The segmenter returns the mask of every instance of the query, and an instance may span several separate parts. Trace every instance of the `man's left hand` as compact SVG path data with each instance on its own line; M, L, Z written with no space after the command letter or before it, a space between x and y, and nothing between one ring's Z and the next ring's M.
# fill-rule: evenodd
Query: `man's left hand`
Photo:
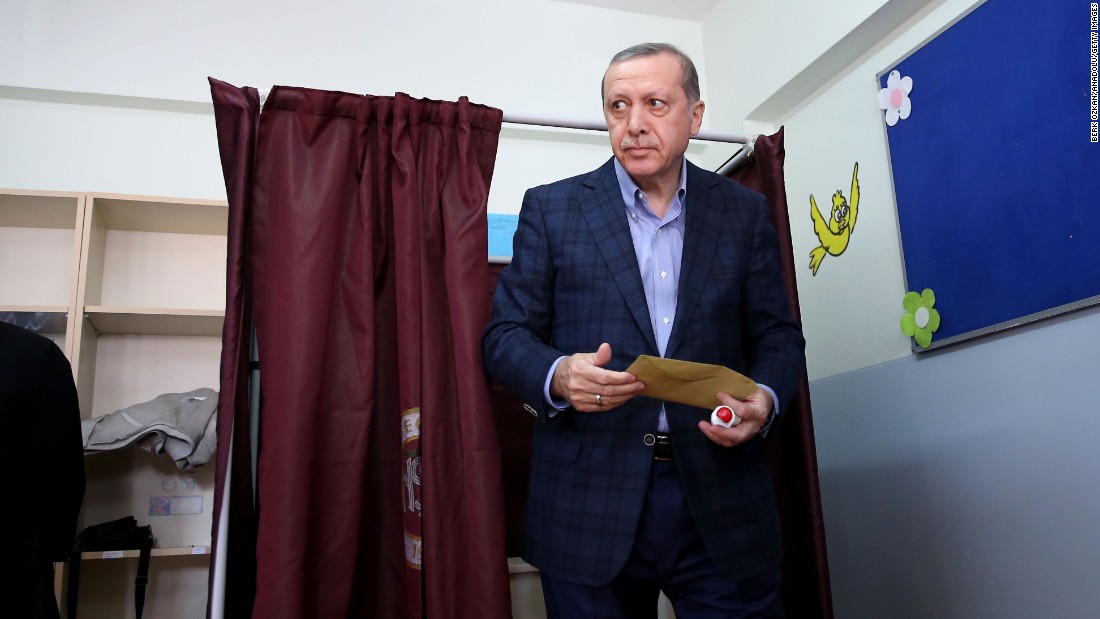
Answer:
M725 393L717 393L718 400L723 404L732 408L734 412L742 421L737 425L729 428L712 424L707 420L700 421L698 425L701 431L713 442L724 447L732 447L748 440L758 434L763 425L767 420L773 409L773 403L770 395L764 390L759 387L744 400L739 400Z

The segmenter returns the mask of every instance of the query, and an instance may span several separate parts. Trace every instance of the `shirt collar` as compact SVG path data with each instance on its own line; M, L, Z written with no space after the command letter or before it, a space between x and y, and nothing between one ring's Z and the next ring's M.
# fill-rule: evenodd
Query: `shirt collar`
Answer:
M628 210L633 208L635 204L635 199L640 189L620 163L617 158L613 158L613 163L624 204ZM686 181L687 169L686 167L687 159L682 157L680 178L677 193L681 205L686 204L685 200L686 196Z

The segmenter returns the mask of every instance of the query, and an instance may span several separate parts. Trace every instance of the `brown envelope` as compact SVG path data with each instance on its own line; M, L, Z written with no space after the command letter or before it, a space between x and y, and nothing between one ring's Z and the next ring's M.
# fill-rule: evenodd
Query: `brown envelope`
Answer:
M756 383L743 375L723 366L641 355L626 370L645 384L644 395L663 400L686 404L711 410L720 404L716 396L720 391L739 399L744 399L758 388Z

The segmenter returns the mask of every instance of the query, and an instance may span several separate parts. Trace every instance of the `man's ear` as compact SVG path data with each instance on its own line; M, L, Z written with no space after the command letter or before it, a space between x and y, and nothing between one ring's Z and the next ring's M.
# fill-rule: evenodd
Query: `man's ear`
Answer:
M690 134L692 136L697 135L701 129L701 126L705 108L705 104L702 100L698 100L691 106L692 122Z

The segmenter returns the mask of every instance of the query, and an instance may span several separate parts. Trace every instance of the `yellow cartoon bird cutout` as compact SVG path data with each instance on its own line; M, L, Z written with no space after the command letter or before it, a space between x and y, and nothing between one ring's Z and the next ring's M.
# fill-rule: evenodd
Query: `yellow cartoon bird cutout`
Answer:
M815 277L822 262L827 254L839 256L846 250L857 220L859 199L858 161L854 167L849 200L846 200L841 191L837 190L832 199L832 208L827 222L818 209L814 196L810 195L811 215L814 225L814 231L821 244L810 252L810 268Z

